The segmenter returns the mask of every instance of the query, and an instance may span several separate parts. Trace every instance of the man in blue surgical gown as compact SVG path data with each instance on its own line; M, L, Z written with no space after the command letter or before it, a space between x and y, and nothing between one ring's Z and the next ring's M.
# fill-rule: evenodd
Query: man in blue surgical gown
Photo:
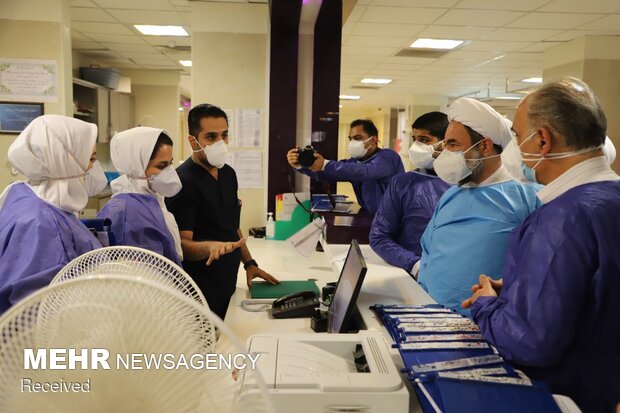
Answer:
M309 168L301 167L298 161L299 148L290 149L287 155L287 161L296 171L309 176L316 180L334 181L339 182L344 181L351 182L358 202L362 208L372 215L376 213L384 193L391 178L396 175L404 172L404 167L400 157L394 150L378 147L378 130L372 121L364 119L359 119L352 122L350 126L348 150L351 158L343 160L327 160L319 153L314 153L315 161Z
M28 178L28 182L18 182L7 187L0 197L0 300L0 314L27 295L48 285L56 274L69 262L80 255L100 247L100 243L78 219L76 214L85 207L89 196L93 196L100 192L107 184L103 171L96 160L94 149L98 131L95 125L71 118L57 115L44 115L32 121L9 148L8 159L13 168Z
M486 104L469 98L460 98L451 104L448 111L449 124L444 141L444 149L433 165L438 176L449 183L458 185L451 188L442 196L421 240L422 256L419 262L419 282L437 302L451 308L459 310L468 315L468 310L461 309L461 302L470 295L470 288L481 273L488 273L494 278L499 278L510 232L539 206L534 185L515 182L503 166L499 155L504 147L511 141L510 122Z
M523 175L530 180L546 185L538 194L544 205L535 212L511 235L505 263L502 271L503 281L493 283L484 275L472 289L475 295L463 303L471 312L487 340L497 347L503 357L519 366L532 378L545 380L554 392L570 396L585 413L613 413L620 399L620 254L617 249L620 244L620 179L610 168L602 150L607 122L600 104L588 86L577 79L568 78L544 85L524 99L516 111L514 127L516 139L508 155L522 164Z
M412 125L412 144L409 150L409 158L417 170L393 177L388 186L373 221L369 236L372 249L389 264L399 267L410 273L414 265L421 257L420 239L440 198L450 185L436 176L432 168L434 159L440 152L448 122L447 115L440 112L429 112L419 117Z

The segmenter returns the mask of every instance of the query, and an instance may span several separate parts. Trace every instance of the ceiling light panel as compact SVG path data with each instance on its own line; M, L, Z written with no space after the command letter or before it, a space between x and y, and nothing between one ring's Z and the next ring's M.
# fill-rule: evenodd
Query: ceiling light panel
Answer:
M147 25L133 25L137 30L144 35L151 36L178 36L180 37L189 36L186 30L181 26L169 26Z

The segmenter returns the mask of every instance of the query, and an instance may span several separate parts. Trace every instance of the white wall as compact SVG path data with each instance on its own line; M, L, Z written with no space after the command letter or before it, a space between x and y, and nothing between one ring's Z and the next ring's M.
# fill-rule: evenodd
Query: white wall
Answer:
M1 0L0 5L0 58L35 59L53 60L57 62L57 87L58 101L44 103L44 114L65 114L72 115L72 97L70 53L66 54L70 40L67 21L62 21L66 3L58 0L33 1L15 0ZM8 148L14 141L17 135L0 134L0 192L10 183L23 177L15 177L10 174L7 157ZM16 20L28 18L33 20ZM68 66L69 72L65 73Z
M267 186L267 108L267 85L268 79L267 64L268 58L267 51L268 9L266 4L193 3L192 8L192 16L202 16L192 21L192 106L203 103L210 103L225 109L247 108L263 110L263 145L259 148L247 149L230 146L229 151L259 150L263 157L263 187L259 189L239 189L239 196L243 203L241 218L241 228L247 236L248 228L264 225L266 217L265 195ZM234 144L234 135L231 140Z

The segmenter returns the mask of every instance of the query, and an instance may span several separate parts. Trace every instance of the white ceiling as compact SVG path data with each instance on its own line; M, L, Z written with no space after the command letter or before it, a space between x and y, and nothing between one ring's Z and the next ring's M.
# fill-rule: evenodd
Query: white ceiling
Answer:
M453 97L478 92L477 97L505 95L507 78L510 82L541 75L543 50L550 47L587 34L620 36L620 0L357 0L343 27L341 77L341 94L363 96L358 102L342 102L346 110L410 104L414 95L445 95ZM133 24L151 24L182 25L191 35L190 18L190 2L186 0L71 0L73 49L120 69L157 69L186 71L177 60L191 60L191 53L177 48L191 45L191 37L163 37L143 36L133 28ZM465 45L436 59L394 56L397 52L408 47L417 37L428 37L467 40ZM377 89L354 89L363 77L386 77L394 80L391 84ZM250 0L226 0L246 2Z

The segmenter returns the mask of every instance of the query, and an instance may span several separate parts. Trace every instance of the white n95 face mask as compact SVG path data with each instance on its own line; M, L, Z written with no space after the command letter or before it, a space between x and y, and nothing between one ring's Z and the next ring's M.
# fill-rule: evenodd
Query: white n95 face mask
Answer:
M103 191L108 184L108 182L103 170L99 161L94 161L92 168L87 171L84 176L83 186L89 197L97 195Z
M222 140L210 145L205 146L204 148L198 143L197 139L194 138L198 145L202 149L193 151L196 152L200 152L201 150L205 153L208 163L218 169L222 168L225 164L227 159L227 144Z
M428 169L432 169L435 158L432 157L435 151L435 147L441 144L441 141L435 144L425 144L418 141L414 141L410 148L408 152L410 161L418 168Z
M176 171L172 165L165 168L159 173L148 178L151 189L157 193L165 197L171 197L177 194L182 188L182 184Z
M500 155L495 155L488 157L469 160L470 162L477 161L475 165L471 166L463 155L483 141L481 140L464 151L451 151L444 149L440 155L434 160L433 167L438 176L444 181L453 185L457 184L462 180L471 175L474 169L485 159L496 157Z
M351 157L355 159L361 158L365 156L367 151L364 145L372 139L371 137L364 141L350 140L348 146L348 151Z

